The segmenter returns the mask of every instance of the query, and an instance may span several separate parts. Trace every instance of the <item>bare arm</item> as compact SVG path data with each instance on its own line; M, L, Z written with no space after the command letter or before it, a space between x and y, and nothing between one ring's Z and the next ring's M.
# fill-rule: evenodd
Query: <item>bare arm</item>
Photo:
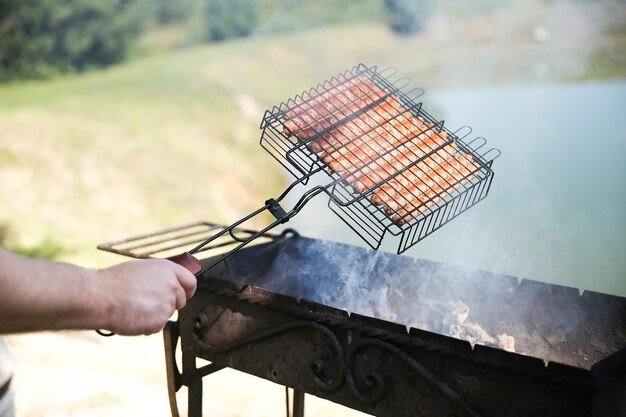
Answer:
M107 329L123 335L148 334L158 332L177 308L181 309L196 290L196 278L185 268L166 260L142 260L126 262L103 270L93 270L69 264L36 260L23 257L0 248L0 334L5 333L45 330L76 329Z

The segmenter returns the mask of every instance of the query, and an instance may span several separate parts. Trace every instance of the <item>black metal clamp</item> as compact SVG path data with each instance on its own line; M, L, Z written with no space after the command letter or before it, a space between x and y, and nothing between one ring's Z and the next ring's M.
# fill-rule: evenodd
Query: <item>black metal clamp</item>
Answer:
M287 213L273 197L265 201L265 203L268 207L267 208L274 217L282 223L289 221L290 217Z

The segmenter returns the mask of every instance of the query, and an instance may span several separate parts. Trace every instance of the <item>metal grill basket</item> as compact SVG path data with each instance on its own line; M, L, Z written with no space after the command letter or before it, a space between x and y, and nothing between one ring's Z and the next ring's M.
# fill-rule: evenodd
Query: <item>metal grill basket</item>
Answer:
M467 125L453 132L425 111L419 99L424 90L409 87L410 79L400 76L395 68L378 69L360 64L265 112L260 128L262 132L260 143L295 179L278 198L268 199L263 207L203 240L188 252L195 253L215 241L229 240L235 246L213 263L203 268L204 272L253 240L296 215L310 199L319 194L328 196L328 207L335 213L373 249L378 249L386 233L399 237L398 254L403 252L486 197L493 179L492 163L500 154L499 150L487 147L485 138L467 139L472 130ZM241 227L246 221L268 210L276 220L257 232L241 234ZM279 204L296 187L306 189L291 210L287 211ZM101 245L101 249L136 257L133 251L121 250L118 242ZM308 186L310 178L322 178L323 185Z

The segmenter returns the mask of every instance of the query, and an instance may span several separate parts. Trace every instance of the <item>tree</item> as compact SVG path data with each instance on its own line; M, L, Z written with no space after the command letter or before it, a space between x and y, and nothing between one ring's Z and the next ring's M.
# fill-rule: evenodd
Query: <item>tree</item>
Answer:
M125 57L130 43L140 34L148 15L143 7L144 0L0 0L0 79L46 77L57 73L105 66L119 62Z
M248 36L257 27L260 17L260 6L258 0L208 0L205 9L205 39L211 41L219 41L227 39Z
M425 21L433 6L431 2L427 0L383 0L383 5L387 13L389 26L395 32L401 35L412 35L422 30Z

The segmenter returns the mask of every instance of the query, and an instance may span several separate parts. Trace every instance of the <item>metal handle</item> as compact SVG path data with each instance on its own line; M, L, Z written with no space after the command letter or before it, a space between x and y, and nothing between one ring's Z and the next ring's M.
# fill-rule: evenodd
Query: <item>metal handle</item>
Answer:
M186 252L169 258L167 259L182 266L189 270L189 271L195 275L199 273L202 268L200 261L188 252Z
M227 252L220 255L217 259L208 265L204 265L196 275L200 276L252 241L280 224L285 223L293 216L292 212L287 213L279 204L280 199L270 199L266 201L265 205L220 231L202 242L187 253L193 254L199 251L217 239L228 234L232 240L239 243L236 247ZM237 227L254 217L255 217L267 210L275 217L275 221L272 222L264 228L246 237L242 237L235 235Z
M265 205L227 227L218 233L205 240L189 251L189 254L194 254L215 240L228 233L233 240L240 243L236 247L218 257L216 260L209 264L203 266L197 276L201 275L215 266L255 239L265 234L272 229L280 224L286 223L302 209L307 202L325 189L322 185L314 187L304 193L292 209L287 212L281 207L280 202L294 187L302 181L301 179L291 184L277 199L271 198L265 201ZM252 218L257 216L267 210L274 216L275 220L264 228L246 237L240 237L235 234L236 228Z

